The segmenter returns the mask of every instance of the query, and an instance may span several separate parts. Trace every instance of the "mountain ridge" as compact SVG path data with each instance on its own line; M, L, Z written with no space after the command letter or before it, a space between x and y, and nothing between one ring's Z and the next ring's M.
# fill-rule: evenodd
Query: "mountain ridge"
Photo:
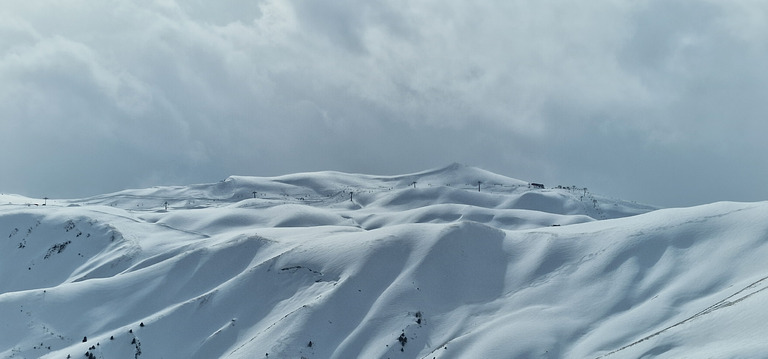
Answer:
M657 209L569 188L535 188L520 180L486 177L478 190L469 180L484 172L454 165L421 173L414 189L410 175L386 177L320 172L274 177L234 177L218 183L130 190L82 199L48 201L46 206L0 203L0 207L0 267L0 358L67 358L89 354L99 358L151 357L178 358L351 358L579 357L583 358L644 357L676 358L683 356L759 357L768 353L763 322L768 317L759 300L768 284L763 258L768 254L768 202L745 203L725 202L680 209Z

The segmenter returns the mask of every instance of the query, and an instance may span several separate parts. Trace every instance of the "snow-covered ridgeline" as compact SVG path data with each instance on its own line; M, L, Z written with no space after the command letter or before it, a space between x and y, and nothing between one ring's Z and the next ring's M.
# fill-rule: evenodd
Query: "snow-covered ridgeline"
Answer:
M528 183L455 164L445 169L388 177L322 172L268 178L232 177L218 184L131 190L80 200L47 200L47 206L31 206L3 197L0 214L0 358L75 358L88 353L98 358L228 358L293 357L318 358L617 357L758 357L768 353L763 326L768 313L761 305L768 271L763 264L768 250L767 203L719 203L686 209L663 209L644 214L652 208L570 189L532 189Z

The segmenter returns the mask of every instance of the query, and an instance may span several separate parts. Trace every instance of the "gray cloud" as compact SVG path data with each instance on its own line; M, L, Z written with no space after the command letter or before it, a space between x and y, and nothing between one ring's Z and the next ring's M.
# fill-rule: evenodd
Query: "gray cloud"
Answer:
M231 174L266 175L327 169L383 174L396 174L441 166L456 160L514 177L556 184L577 184L624 198L664 205L687 205L720 200L762 200L768 195L757 180L765 176L761 155L765 150L766 75L761 67L768 62L768 6L750 1L595 1L573 5L531 1L419 1L337 2L224 0L216 3L196 0L81 2L9 1L0 14L0 163L4 164L0 190L38 196L74 197L148 185L217 181Z

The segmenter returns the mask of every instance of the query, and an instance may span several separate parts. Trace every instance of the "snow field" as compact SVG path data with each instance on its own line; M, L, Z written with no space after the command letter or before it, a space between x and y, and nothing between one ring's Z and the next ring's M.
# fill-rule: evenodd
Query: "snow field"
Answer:
M390 177L321 172L266 178L235 176L216 184L129 190L78 200L49 200L49 206L26 206L30 199L6 195L0 209L0 245L0 358L76 358L87 352L99 358L507 358L764 357L768 351L764 322L768 313L763 307L768 281L764 258L768 255L768 203L720 203L690 208L661 210L570 189L531 189L525 183L466 166L452 165L443 169Z

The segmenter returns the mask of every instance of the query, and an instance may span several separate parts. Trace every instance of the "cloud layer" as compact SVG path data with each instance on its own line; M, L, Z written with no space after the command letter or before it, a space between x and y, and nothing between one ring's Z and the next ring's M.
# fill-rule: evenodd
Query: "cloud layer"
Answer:
M278 0L60 2L11 0L0 11L0 132L1 190L36 196L76 197L148 185L218 181L231 174L267 175L328 169L381 174L397 174L438 167L457 160L517 178L557 184L576 184L629 199L664 205L687 205L722 200L762 200L768 193L759 182L767 173L761 157L766 151L768 73L761 70L768 61L768 6L750 1L598 1L576 4L529 1L343 1Z

